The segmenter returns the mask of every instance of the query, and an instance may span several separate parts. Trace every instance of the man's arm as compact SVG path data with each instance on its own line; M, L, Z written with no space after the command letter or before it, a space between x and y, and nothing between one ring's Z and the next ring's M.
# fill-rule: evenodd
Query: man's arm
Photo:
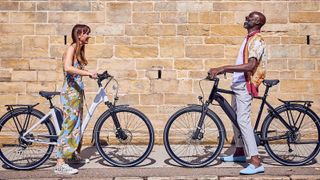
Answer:
M219 74L225 73L242 72L248 72L253 71L257 64L257 59L252 57L253 58L249 58L249 62L245 64L237 65L228 65L215 68L211 68L209 71L210 75L214 77L215 76Z

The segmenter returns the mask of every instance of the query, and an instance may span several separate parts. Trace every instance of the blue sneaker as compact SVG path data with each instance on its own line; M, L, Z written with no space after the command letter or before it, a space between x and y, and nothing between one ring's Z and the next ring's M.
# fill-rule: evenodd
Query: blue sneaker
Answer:
M231 156L220 157L220 161L221 160L225 162L246 162L246 156L237 156L229 155Z
M240 171L240 174L243 175L251 175L259 173L264 173L264 167L262 165L256 168L254 165L250 164L248 165L250 166L248 166L244 169Z

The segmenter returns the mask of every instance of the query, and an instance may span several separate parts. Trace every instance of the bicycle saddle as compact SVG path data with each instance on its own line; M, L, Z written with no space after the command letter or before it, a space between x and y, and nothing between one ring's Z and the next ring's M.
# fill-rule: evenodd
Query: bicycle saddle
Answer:
M46 99L51 99L52 97L56 95L60 95L60 92L52 92L44 91L40 91L39 94L40 95L43 97L48 98Z
M278 84L280 81L276 79L277 80L263 80L263 84L266 86L271 87Z

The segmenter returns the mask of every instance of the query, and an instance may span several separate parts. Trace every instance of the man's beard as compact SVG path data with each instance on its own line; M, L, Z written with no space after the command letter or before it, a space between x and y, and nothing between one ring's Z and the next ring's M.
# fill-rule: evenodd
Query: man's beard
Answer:
M249 29L253 27L254 26L252 22L246 21L245 20L243 27L247 29Z

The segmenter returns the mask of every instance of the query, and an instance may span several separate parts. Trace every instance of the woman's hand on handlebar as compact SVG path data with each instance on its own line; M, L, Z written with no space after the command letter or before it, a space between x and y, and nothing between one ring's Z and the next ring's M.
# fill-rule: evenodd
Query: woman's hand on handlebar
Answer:
M92 79L97 79L98 78L98 74L95 72L90 72L89 78L90 77Z

